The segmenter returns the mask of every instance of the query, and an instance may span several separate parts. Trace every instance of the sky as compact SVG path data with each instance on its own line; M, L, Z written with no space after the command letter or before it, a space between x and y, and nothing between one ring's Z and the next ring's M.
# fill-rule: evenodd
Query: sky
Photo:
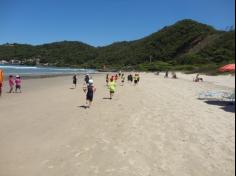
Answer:
M165 26L173 24L180 20L187 19L192 19L215 27L216 29L225 30L227 26L235 25L235 0L0 0L0 44L7 43L21 43L37 45L40 44L66 40L71 41L80 41L93 46L104 46L115 42L135 40L142 38L156 32Z

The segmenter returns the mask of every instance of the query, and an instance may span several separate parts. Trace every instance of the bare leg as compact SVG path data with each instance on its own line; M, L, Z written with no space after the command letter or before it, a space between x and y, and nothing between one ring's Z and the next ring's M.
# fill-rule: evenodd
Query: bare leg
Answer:
M9 93L12 93L13 89L13 87L11 87L9 91Z
M110 91L110 99L112 99L114 94L115 93L111 93Z
M92 104L92 101L89 101L89 105L88 108L90 108Z
M86 107L88 107L89 101L90 100L86 100Z

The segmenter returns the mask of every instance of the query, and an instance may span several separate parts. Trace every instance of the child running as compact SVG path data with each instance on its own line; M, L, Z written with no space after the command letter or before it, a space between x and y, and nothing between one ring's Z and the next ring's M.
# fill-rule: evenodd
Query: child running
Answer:
M116 83L115 78L116 77L112 76L108 85L108 86L110 93L110 99L112 99L114 95L116 88Z
M12 75L10 75L8 79L9 86L10 88L8 93L12 93L13 92L14 84L14 80Z
M95 86L93 84L93 80L89 80L87 87L87 88L84 89L84 90L86 94L86 102L87 108L90 108L92 104L94 94L96 90Z
M21 77L18 75L17 74L15 81L15 91L17 94L18 90L18 88L21 94Z

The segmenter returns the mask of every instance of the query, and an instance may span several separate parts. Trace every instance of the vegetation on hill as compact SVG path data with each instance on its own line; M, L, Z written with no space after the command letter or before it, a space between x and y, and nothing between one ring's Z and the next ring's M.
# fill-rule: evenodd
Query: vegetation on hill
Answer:
M171 26L167 26L159 31L139 40L119 42L103 47L95 47L79 42L72 42L66 41L34 46L30 45L14 44L6 44L0 46L0 59L9 60L13 59L26 60L31 60L39 59L41 64L49 63L50 65L84 67L95 68L99 69L104 67L104 64L107 68L124 69L133 69L145 71L153 71L170 69L196 71L208 71L217 67L222 64L234 62L235 54L235 31L216 31L213 27L190 20L182 20Z

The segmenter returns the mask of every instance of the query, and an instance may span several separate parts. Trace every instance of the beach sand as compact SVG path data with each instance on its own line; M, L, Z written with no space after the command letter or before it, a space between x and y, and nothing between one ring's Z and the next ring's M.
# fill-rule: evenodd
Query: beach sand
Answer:
M38 79L23 80L23 94L7 94L5 87L3 95L0 99L0 176L231 176L235 174L235 119L234 106L224 106L225 104L206 102L197 99L199 92L206 90L224 90L233 91L234 77L226 78L222 77L205 77L208 82L198 83L191 82L193 76L178 74L181 79L164 79L162 75L158 76L150 73L142 73L140 85L136 86L126 83L123 87L119 85L113 100L107 99L109 95L105 85L105 75L100 74L93 77L97 91L95 95L94 103L90 109L84 109L85 101L85 95L82 90L82 76L80 76L79 87L72 89L72 76Z

